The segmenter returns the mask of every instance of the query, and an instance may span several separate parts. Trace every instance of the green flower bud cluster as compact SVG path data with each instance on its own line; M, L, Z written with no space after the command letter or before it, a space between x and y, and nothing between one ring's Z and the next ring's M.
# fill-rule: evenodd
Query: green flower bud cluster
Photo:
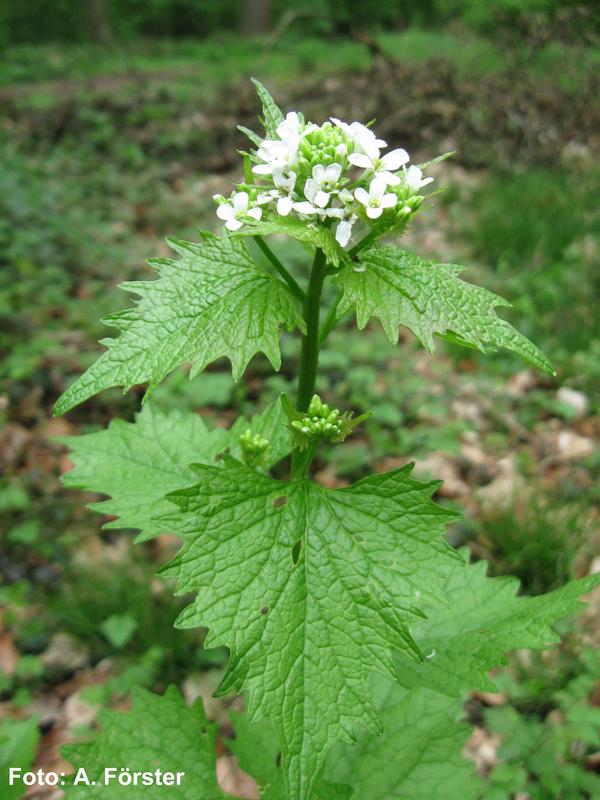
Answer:
M302 139L299 150L299 157L300 175L305 171L308 175L314 166L320 164L324 166L334 163L343 163L347 155L354 151L354 142L341 129L327 121L318 129L308 134Z
M337 441L343 432L343 423L340 412L336 409L330 409L329 406L321 401L318 395L314 395L307 412L302 418L291 421L291 426L310 441L317 441L326 438L332 441Z
M255 466L259 464L269 444L269 440L261 436L252 432L251 429L247 429L239 438L239 442L241 447L243 460L248 466Z
M282 395L282 402L284 410L288 418L293 437L294 444L299 450L304 450L310 445L325 440L335 443L343 442L346 438L359 423L371 416L370 411L355 418L351 412L341 412L336 409L331 409L328 404L322 402L318 395L314 395L306 413L298 412L291 403L286 395Z

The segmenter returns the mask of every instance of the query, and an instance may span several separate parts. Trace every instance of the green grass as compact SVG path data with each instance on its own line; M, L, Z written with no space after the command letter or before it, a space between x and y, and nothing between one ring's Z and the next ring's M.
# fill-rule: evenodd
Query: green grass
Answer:
M50 80L78 80L102 76L156 72L173 73L171 79L199 84L209 91L220 85L250 74L285 81L302 78L309 69L312 77L348 70L363 71L372 63L367 46L347 38L327 40L313 36L298 38L293 30L276 42L259 39L244 39L228 34L216 35L206 40L140 40L109 47L90 44L48 44L39 46L23 45L5 48L0 66L0 86ZM404 31L394 31L373 35L389 58L406 63L422 63L431 58L444 59L451 63L462 77L491 73L509 68L525 70L540 76L555 72L558 80L571 81L573 76L597 67L600 62L600 50L556 42L532 49L523 43L515 44L508 59L505 46L467 29L440 30L412 27Z
M524 592L535 595L551 590L578 576L580 570L586 567L590 557L589 546L591 531L588 507L583 503L565 503L555 497L541 496L539 489L519 499L513 507L484 511L475 522L475 538L478 552L489 561L491 575L513 574L519 578Z
M582 388L593 391L600 377L598 354L600 343L596 300L600 295L600 213L596 204L600 174L596 168L575 165L570 169L557 167L552 170L533 169L492 175L475 190L467 206L467 213L460 215L459 226L475 257L483 267L492 271L490 287L509 299L515 307L509 318L543 348L559 370L561 380L569 378Z

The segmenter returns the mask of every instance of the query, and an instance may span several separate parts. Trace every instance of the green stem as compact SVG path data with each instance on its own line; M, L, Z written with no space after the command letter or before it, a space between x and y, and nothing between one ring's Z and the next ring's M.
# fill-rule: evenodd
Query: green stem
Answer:
M292 462L292 479L295 480L305 478L307 475L315 454L317 447L317 443L313 443L305 450L301 452L296 451L293 455Z
M319 326L321 297L325 274L326 257L321 249L317 249L315 255L309 281L308 290L304 304L304 319L306 327L306 331L302 338L299 372L297 407L298 411L303 412L307 411L315 389L319 350Z
M322 346L331 331L337 322L337 316L336 318L337 311L342 294L340 291L328 312L319 332L319 346Z
M293 277L269 247L261 236L257 235L254 239L256 243L271 264L282 277L295 297L303 303L306 297L305 293Z
M302 337L298 384L297 410L301 412L307 411L315 389L320 342L319 331L321 298L326 268L326 257L321 249L317 249L315 255L309 279L308 289L304 303L304 318L306 330ZM291 476L293 480L306 476L316 449L311 447L303 453L295 451L292 457L292 463Z

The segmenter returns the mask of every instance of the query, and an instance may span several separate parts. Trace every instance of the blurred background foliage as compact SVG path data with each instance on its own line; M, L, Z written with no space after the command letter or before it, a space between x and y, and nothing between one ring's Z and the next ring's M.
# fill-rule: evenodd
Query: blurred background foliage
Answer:
M202 649L203 631L174 632L171 625L183 604L153 574L177 549L169 536L134 548L131 533L100 529L104 520L83 507L96 498L62 490L58 476L70 467L67 451L53 437L98 429L115 416L132 420L142 393L107 391L64 418L52 419L52 405L65 386L95 358L107 330L98 319L128 302L118 283L152 276L146 258L168 255L164 236L195 239L198 228L217 229L211 195L228 191L240 168L236 149L246 145L235 125L254 127L257 110L250 74L265 82L285 109L300 108L311 118L377 119L377 129L392 146L405 146L418 163L451 148L457 155L431 171L441 191L415 221L404 245L432 259L469 265L464 276L511 299L508 317L543 348L558 368L555 379L536 374L510 355L483 356L440 343L434 358L423 353L407 333L394 348L376 323L359 334L347 316L322 352L318 390L326 400L344 408L375 411L361 433L317 458L317 480L335 486L416 460L418 474L445 480L436 499L465 513L448 536L488 562L491 575L516 574L525 593L538 594L599 568L600 215L600 11L596 2L537 0L383 0L376 4L345 0L237 0L83 0L0 5L0 423L0 761L62 768L58 749L62 741L88 733L102 704L124 707L135 684L159 690L172 681L191 699L201 693L225 735L229 732L225 706L211 698L227 654ZM489 783L486 798L594 798L600 765L600 667L597 654L599 597L592 597L589 611L563 624L564 645L546 654L517 653L497 676L499 692L467 698L466 712L476 728L467 751ZM280 374L256 357L241 384L233 384L226 363L219 362L192 383L179 370L155 393L154 403L201 413L210 424L227 425L293 388L298 342L286 335ZM272 243L302 282L305 275L305 252L287 241Z

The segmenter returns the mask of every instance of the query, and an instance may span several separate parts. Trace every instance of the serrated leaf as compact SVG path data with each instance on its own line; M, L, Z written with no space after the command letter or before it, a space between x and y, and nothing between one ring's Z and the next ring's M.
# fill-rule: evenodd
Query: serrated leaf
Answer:
M288 216L286 217L280 216L275 219L254 221L250 217L243 227L234 236L265 236L273 234L283 234L291 237L307 245L312 245L321 249L325 254L328 263L335 267L339 266L341 260L346 260L347 256L344 250L340 247L331 231L316 223L307 223L295 217Z
M256 88L258 96L262 104L263 116L262 121L264 125L267 139L275 139L277 135L277 128L284 119L284 115L266 88L257 80L252 77L252 81Z
M155 518L171 510L173 505L164 498L167 493L195 482L197 474L188 466L193 463L213 461L215 456L227 448L230 441L229 432L220 429L208 431L202 419L196 414L174 411L166 414L147 404L133 423L113 419L107 429L85 435L60 438L62 442L69 446L75 467L62 477L66 486L109 495L111 499L94 503L90 507L102 514L113 515L118 518L105 524L104 528L135 528L141 531L138 541L145 541L164 531Z
M512 350L542 370L554 375L553 368L542 352L505 320L497 316L495 307L508 306L508 302L487 290L461 280L457 276L465 268L455 265L433 263L393 246L377 246L359 255L362 272L347 266L335 279L343 290L338 312L339 317L352 307L356 307L357 323L361 330L371 317L378 317L391 342L398 342L399 326L407 326L430 352L434 352L434 334L447 335L485 352L497 348Z
M384 732L376 737L361 733L355 746L336 745L328 758L325 774L332 781L349 780L354 788L351 800L429 800L436 798L447 800L475 800L481 796L482 783L474 773L474 765L461 756L461 751L470 733L470 726L462 721L462 702L426 689L406 690L379 676L375 676L373 682L376 706L379 710Z
M462 690L471 689L495 691L496 687L488 675L489 670L507 663L505 653L518 649L545 649L561 640L551 627L560 619L577 611L582 605L579 598L600 583L600 576L596 575L571 582L548 594L532 597L518 596L519 581L512 577L486 578L486 562L471 564L451 565L444 588L446 604L428 603L424 608L428 618L411 625L411 630L426 659L419 665L399 655L397 659L397 673L402 684L407 687L426 687L457 696ZM469 558L465 550L462 557Z
M254 778L259 786L260 800L287 800L281 763L280 752L275 729L269 720L264 719L257 723L251 723L246 715L235 713L232 717L236 738L227 742L228 748L237 756L240 767ZM316 780L311 796L311 800L348 800L351 791L348 786L330 783L320 777Z
M256 147L260 147L262 143L262 138L251 130L244 126L238 125L237 127L239 131L247 136L250 140Z
M108 800L124 800L139 796L149 800L226 800L230 796L221 791L216 780L215 757L215 741L216 727L208 723L200 700L189 708L175 687L170 687L162 697L141 689L133 689L133 710L124 713L107 710L101 712L102 731L92 742L64 746L61 752L77 769L83 767L90 781L95 780L97 785L86 786L83 782L65 788L68 800L94 800L99 797ZM105 785L104 772L106 768L146 773L158 769L175 773L185 772L180 785L167 786L161 785L120 785L116 779Z
M250 718L271 717L277 728L290 800L306 800L328 747L336 739L352 740L357 724L377 731L378 720L366 683L373 670L393 678L392 649L417 660L421 657L408 630L408 623L420 616L419 595L437 597L444 564L456 557L444 540L445 526L455 515L434 504L430 498L438 483L423 484L409 477L410 468L368 478L346 489L332 491L307 480L288 484L273 480L231 461L224 469L198 465L199 484L169 496L180 510L162 521L184 541L178 556L162 572L177 579L177 593L195 592L198 596L177 621L180 627L207 626L210 630L204 644L209 647L224 645L230 649L230 664L220 692L247 690Z
M121 287L138 295L140 299L135 306L104 318L106 323L121 330L120 337L102 340L108 350L58 399L56 413L61 414L103 389L119 385L126 391L136 384L149 383L147 396L169 372L184 362L192 362L191 378L219 357L227 357L231 362L234 379L238 380L250 359L258 352L264 352L276 370L280 365L279 336L281 327L291 328L299 321L294 301L280 283L256 265L240 241L229 237L221 239L206 233L201 244L171 241L171 245L180 255L179 260L155 260L151 263L160 273L159 280L124 283Z

